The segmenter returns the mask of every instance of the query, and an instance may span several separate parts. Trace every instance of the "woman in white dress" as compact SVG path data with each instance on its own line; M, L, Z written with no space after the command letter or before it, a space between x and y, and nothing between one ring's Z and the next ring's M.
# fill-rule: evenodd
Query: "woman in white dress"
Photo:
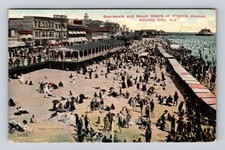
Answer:
M24 76L25 75L21 74L20 78L19 82L20 80L20 84L23 84L24 82Z

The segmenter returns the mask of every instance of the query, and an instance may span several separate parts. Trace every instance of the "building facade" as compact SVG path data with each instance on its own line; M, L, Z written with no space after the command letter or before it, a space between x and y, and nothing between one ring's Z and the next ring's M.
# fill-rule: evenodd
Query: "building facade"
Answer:
M70 19L68 23L67 30L67 36L69 44L69 45L80 44L84 43L88 41L87 34L87 25L86 27L82 20L74 19Z
M9 21L9 31L14 30L19 33L19 35L22 37L19 39L25 39L32 38L35 45L47 45L49 40L57 40L62 42L64 38L67 38L67 25L68 21L67 16L61 15L54 15L53 18L49 17L29 16L25 16L22 18L10 18Z
M106 21L106 22L99 20L93 20L89 19L89 17L87 13L85 13L83 21L85 25L86 27L87 25L87 35L91 36L92 37L102 36L106 36L110 37L110 35L115 34L119 31L120 31L120 25L117 23Z

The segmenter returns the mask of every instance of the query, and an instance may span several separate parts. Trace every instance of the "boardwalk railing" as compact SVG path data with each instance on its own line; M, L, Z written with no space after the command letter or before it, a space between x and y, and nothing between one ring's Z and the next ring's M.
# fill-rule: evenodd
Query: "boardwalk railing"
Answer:
M36 57L35 61L34 58L26 59L28 58L18 58L16 59L12 62L9 61L8 65L9 69L9 70L14 69L25 67L41 64L45 62L51 61L58 62L81 62L95 58L102 56L104 56L108 54L113 53L122 49L124 47L119 47L108 50L107 50L103 52L95 53L97 54L92 54L90 55L77 58L73 57L67 57L63 59L58 58L54 58L46 55L44 56Z

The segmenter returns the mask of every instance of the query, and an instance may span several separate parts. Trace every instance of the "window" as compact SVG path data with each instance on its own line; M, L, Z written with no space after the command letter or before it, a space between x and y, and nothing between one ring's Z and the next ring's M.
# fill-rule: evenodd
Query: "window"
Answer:
M54 32L51 31L50 33L50 37L54 37Z
M39 37L39 32L37 31L35 31L35 37Z
M45 22L41 22L41 26L42 28L45 27Z
M42 31L42 37L45 37L45 33L46 32Z
M59 35L57 31L55 34L55 37L59 37Z
M36 29L37 27L37 21L34 21L34 25Z
M63 25L62 23L62 28L65 29L66 29L66 23L64 23Z

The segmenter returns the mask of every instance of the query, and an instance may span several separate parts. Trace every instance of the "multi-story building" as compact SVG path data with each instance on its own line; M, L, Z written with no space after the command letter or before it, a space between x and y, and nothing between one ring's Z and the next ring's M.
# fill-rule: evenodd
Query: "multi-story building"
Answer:
M84 23L87 27L87 34L92 37L102 37L106 36L110 37L110 35L115 34L120 30L120 25L118 23L110 22L106 21L106 22L99 20L93 20L89 19L89 17L87 13L85 13L83 21Z
M18 32L21 38L21 39L25 39L32 38L36 46L37 45L45 45L47 44L49 40L56 40L63 41L64 38L67 38L67 25L68 21L67 16L61 15L54 15L53 18L49 17L29 16L25 16L22 18L10 18L9 21L9 30L14 30Z
M70 45L84 43L88 41L87 36L87 26L85 26L82 20L74 19L70 19L68 23L67 30L68 31L67 35L68 41Z
M33 34L31 30L32 26L32 24L25 24L27 23L27 19L19 18L10 18L8 24L9 22L9 41L22 41L26 43L27 44L33 44L34 40L33 42Z

